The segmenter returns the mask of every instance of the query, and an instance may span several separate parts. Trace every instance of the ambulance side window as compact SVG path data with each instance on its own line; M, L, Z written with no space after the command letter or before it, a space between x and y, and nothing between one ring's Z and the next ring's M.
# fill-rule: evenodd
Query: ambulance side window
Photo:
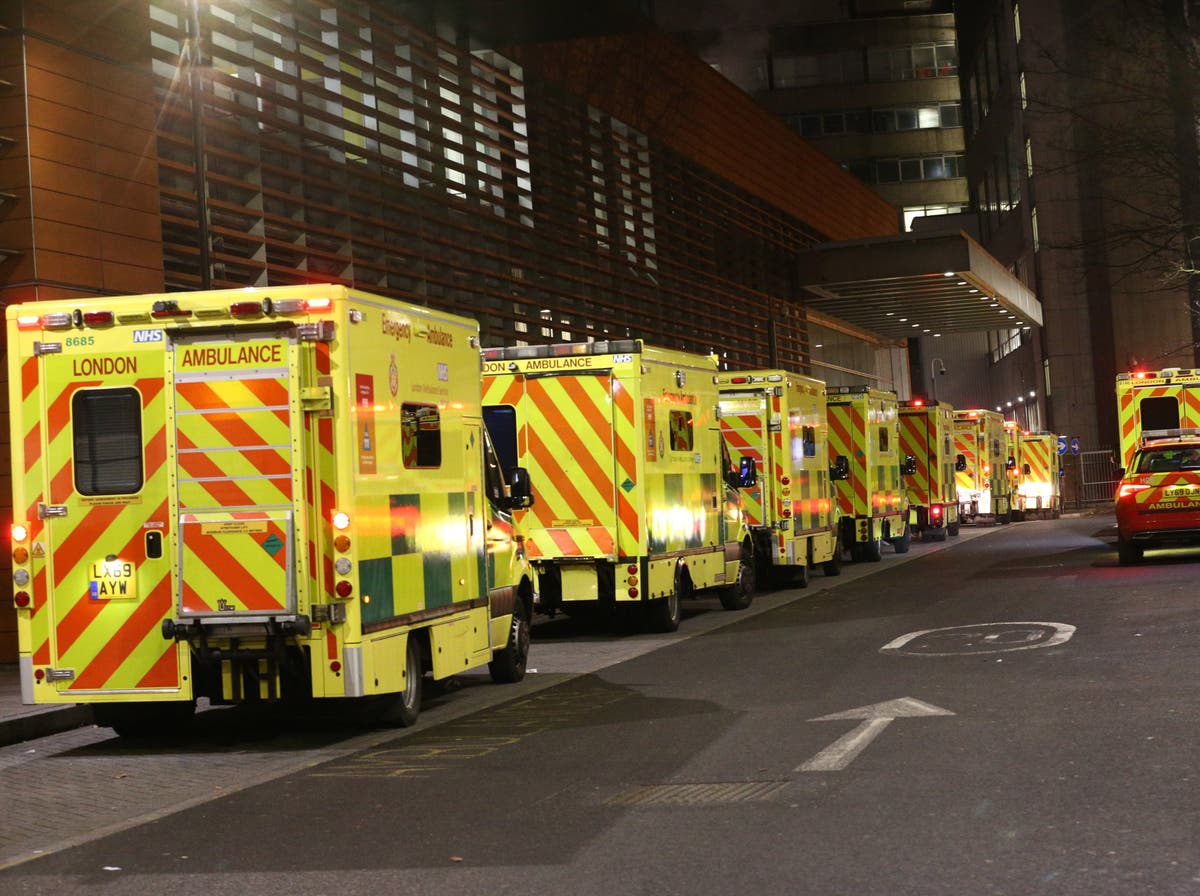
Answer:
M402 405L402 457L405 468L440 468L442 455L441 442L440 417L437 406L406 403Z
M670 450L675 451L681 451L692 452L694 443L693 434L693 418L690 412L684 411L670 410Z
M137 493L144 483L141 401L139 393L131 387L77 391L72 398L72 429L75 490L82 495L123 495Z
M888 428L885 426L880 426L878 433L879 451L882 453L886 453L890 451Z

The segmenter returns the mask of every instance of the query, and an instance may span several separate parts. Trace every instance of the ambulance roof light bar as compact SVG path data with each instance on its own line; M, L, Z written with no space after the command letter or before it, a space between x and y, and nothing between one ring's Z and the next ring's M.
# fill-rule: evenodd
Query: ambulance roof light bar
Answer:
M1179 439L1188 439L1200 437L1200 428L1173 428L1169 429L1145 430L1141 433L1140 444L1144 445L1152 441Z
M561 357L576 355L632 354L641 351L640 340L627 339L623 340L608 340L585 343L562 343L546 345L517 346L488 348L483 350L483 356L485 361L516 360Z

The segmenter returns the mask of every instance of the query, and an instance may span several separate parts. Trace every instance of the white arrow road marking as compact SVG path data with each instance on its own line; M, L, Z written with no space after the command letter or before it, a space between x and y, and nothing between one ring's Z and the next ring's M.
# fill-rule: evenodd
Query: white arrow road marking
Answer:
M809 721L828 721L852 719L864 719L860 725L795 769L795 771L839 771L845 769L895 718L933 716L953 716L953 712L913 698L906 697L815 718Z

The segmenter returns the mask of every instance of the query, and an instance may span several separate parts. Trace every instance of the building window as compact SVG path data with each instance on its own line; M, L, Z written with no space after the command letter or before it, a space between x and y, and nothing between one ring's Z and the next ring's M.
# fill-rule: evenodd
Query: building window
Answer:
M964 204L942 204L938 205L905 206L902 211L904 231L910 232L916 219L926 217L936 217L962 213L968 210L968 206Z
M903 107L874 110L871 114L871 131L877 133L922 129L957 127L961 126L961 108L958 102L948 102L912 107Z
M988 336L991 359L994 364L1021 347L1022 341L1022 330L1019 328L1009 329L989 332Z
M1016 43L1020 45L1021 39L1021 24L1019 8L1019 4L1015 2L1013 4L1013 15L1014 35Z
M122 388L82 390L76 392L71 400L72 416L75 490L80 494L90 496L134 494L141 489L143 482L141 407L140 395L133 387Z
M958 69L957 47L953 42L920 43L912 46L874 48L869 50L867 60L869 80L873 82L884 82L949 77L957 77Z
M938 180L961 177L963 162L962 153L898 159L861 160L849 163L849 170L868 184L883 184L927 180Z
M863 78L862 56L853 50L840 52L799 55L777 55L772 57L771 63L773 88L861 82Z

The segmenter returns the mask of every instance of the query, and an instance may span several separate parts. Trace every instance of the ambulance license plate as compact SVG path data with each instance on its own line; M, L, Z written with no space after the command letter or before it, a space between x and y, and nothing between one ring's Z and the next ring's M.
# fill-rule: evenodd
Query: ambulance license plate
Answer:
M120 561L104 561L92 564L89 596L91 600L136 599L136 574L132 563Z

